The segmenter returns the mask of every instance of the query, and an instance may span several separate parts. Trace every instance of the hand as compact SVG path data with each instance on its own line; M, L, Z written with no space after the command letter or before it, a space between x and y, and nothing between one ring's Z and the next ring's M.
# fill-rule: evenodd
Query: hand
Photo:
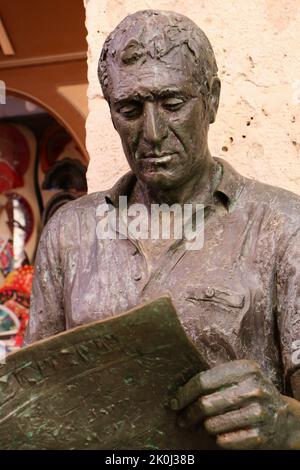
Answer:
M219 446L226 449L283 449L288 447L287 442L291 429L289 406L286 400L280 394L272 383L264 374L255 362L246 360L238 360L226 363L196 375L185 385L179 389L175 397L170 404L172 409L182 411L178 418L178 424L182 427L194 428L204 421L205 427L210 434L215 435Z

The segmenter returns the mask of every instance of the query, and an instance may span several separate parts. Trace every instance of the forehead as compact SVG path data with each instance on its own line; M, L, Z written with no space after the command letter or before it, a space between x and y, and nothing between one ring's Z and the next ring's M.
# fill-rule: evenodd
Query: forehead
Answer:
M146 57L133 64L124 64L119 61L110 65L109 71L111 82L110 98L114 101L125 99L131 96L139 95L143 96L148 94L157 95L163 90L169 89L184 92L182 93L194 94L198 93L199 84L195 78L195 63L189 51L184 47L173 49L163 57L157 58Z

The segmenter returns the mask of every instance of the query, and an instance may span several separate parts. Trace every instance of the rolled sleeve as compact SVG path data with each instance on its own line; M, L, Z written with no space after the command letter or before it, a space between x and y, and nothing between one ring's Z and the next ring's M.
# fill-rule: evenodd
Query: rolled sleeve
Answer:
M295 373L299 374L300 366L300 230L298 230L295 235L291 237L278 264L277 275L277 302L278 325L280 338L282 359L285 375L286 382L292 387L294 395L300 396L300 384L297 380L299 390L295 390L295 381L290 379Z
M65 330L65 318L63 304L63 274L61 264L59 234L60 236L60 220L57 214L55 214L44 229L38 247L35 263L35 271L32 290L30 309L30 318L29 323L25 337L25 345Z

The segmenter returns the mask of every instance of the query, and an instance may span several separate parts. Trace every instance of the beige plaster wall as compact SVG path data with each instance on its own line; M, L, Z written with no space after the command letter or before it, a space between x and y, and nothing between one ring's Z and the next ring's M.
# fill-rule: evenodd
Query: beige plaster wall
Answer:
M222 95L217 121L210 129L210 145L212 153L227 159L244 175L300 193L300 0L294 0L140 0L85 0L87 17L86 24L88 32L89 115L87 121L87 148L90 155L90 164L88 172L89 192L106 189L128 168L118 137L111 124L107 105L101 94L97 78L97 61L104 38L126 14L145 8L169 9L185 14L194 20L207 34L214 48L219 67L219 74L222 81Z

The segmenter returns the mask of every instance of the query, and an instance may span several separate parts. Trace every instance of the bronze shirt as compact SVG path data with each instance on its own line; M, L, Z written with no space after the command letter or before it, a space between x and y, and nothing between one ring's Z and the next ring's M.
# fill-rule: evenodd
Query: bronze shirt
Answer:
M289 393L289 378L299 367L295 359L295 346L300 339L300 198L290 192L242 177L225 160L217 159L222 169L222 177L213 194L214 208L205 219L203 249L196 251L186 251L183 241L170 246L151 269L140 244L130 239L98 240L95 227L99 221L96 215L96 208L105 201L106 194L102 192L87 195L62 207L51 219L42 234L37 254L31 306L30 320L26 341L32 342L82 324L123 312L140 303L163 294L170 294L186 332L204 356L211 367L226 361L237 359L251 359L257 362L282 392ZM129 195L136 182L133 173L128 173L114 186L108 197L116 205L119 195Z

